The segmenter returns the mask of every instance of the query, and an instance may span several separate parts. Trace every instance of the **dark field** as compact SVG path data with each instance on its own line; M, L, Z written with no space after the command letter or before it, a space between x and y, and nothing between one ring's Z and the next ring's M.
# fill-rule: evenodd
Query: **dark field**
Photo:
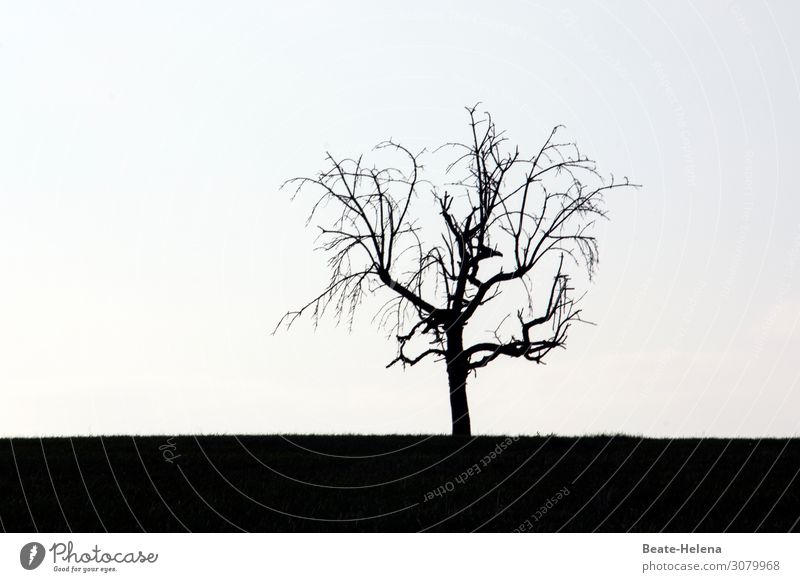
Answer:
M501 437L472 438L397 436L180 436L176 437L132 437L17 439L0 441L0 519L4 531L436 531L628 531L777 532L798 531L800 514L800 440L641 439L632 437L524 437L515 441Z

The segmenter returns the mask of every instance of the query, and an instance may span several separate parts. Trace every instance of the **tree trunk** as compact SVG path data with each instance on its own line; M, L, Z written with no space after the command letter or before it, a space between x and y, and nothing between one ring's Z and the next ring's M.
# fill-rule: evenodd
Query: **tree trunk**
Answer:
M447 335L447 342L446 355L452 423L452 435L457 436L471 436L471 427L466 389L467 378L469 369L468 362L463 353L463 328L451 328Z

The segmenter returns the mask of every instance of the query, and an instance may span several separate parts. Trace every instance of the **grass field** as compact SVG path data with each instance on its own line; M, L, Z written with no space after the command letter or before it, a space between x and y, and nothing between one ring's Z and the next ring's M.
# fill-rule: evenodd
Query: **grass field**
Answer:
M0 440L0 524L5 531L320 531L682 531L798 531L800 527L800 440L642 439L630 437L482 437L467 439L437 436L182 436L118 437L22 439Z

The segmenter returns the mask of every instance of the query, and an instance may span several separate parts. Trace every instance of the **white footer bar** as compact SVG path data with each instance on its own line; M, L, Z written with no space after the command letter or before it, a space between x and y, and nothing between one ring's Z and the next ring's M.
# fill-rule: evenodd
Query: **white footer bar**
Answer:
M0 580L209 580L314 580L359 582L426 580L488 581L591 580L678 580L683 579L800 581L800 536L775 534L427 534L0 534Z

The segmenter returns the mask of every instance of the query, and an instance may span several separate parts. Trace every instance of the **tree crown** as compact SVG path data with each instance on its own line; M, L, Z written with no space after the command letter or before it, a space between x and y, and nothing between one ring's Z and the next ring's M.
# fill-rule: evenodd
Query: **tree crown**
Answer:
M479 117L474 106L468 108L470 140L448 143L435 151L455 151L454 159L445 170L452 179L441 188L423 179L422 156L391 140L378 144L375 150L390 150L405 160L404 167L366 165L362 157L339 159L327 153L327 167L314 176L289 179L298 192L312 189L318 193L307 222L318 220L320 248L327 253L331 277L323 291L295 311L288 312L279 323L289 327L307 311L315 323L331 309L337 321L347 320L350 325L364 297L381 289L388 290L388 298L374 318L398 341L398 355L390 364L414 365L427 357L461 358L472 371L503 355L540 363L553 348L564 347L571 324L582 319L566 263L585 269L591 279L598 262L598 245L592 229L597 219L607 217L603 197L608 190L631 185L628 179L604 181L594 161L582 154L575 143L559 141L560 126L555 126L539 150L525 157L517 147L509 147L504 132L498 131L489 113ZM461 332L478 311L514 287L518 301L513 312L507 310L488 340L462 347ZM427 203L435 209L437 225L423 224L418 211ZM428 344L409 354L418 339L426 339ZM534 290L539 290L544 304L537 309ZM448 353L448 345L457 343L458 353Z

